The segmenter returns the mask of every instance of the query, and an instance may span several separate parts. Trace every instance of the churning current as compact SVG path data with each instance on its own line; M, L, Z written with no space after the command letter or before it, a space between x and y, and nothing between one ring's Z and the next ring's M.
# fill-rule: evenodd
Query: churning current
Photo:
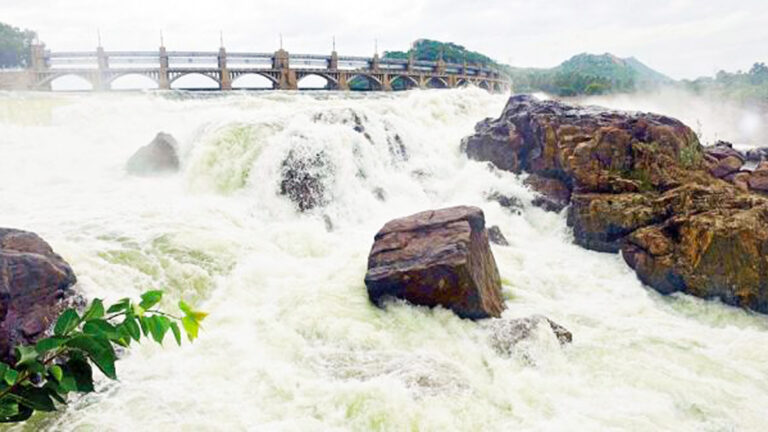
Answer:
M476 121L499 114L507 98L476 89L405 92L397 94L286 93L278 92L208 96L179 93L69 94L0 94L0 225L38 232L74 267L83 294L112 300L164 288L169 308L181 297L211 313L197 342L183 346L146 344L131 349L117 365L119 382L100 377L97 393L75 399L62 411L30 420L21 430L80 431L214 430L342 431L637 430L713 431L764 430L768 425L768 318L684 295L664 297L643 286L618 255L590 252L574 245L564 217L531 206L533 195L517 176L466 159L459 150L460 138L471 133ZM483 208L488 226L498 225L511 246L493 246L510 318L542 313L571 330L574 342L561 348L552 334L541 333L509 355L493 349L486 327L443 310L393 303L383 310L369 303L363 280L374 233L388 220L423 210L462 204ZM180 142L181 172L166 177L138 178L125 174L126 159L161 131L170 133ZM314 166L324 190L322 206L301 214L279 188L289 153L323 160ZM486 198L494 192L520 199L520 210L508 209Z

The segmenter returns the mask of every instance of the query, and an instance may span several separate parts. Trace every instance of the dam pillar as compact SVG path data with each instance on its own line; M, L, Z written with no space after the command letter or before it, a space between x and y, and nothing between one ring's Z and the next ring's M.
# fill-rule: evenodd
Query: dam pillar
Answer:
M40 81L44 72L49 69L49 64L46 55L45 45L41 43L37 43L30 46L30 63L26 72L26 83L21 84L18 88L28 90L32 89L41 90L51 90L51 86L50 82L38 87L35 84Z
M385 91L392 91L390 76L390 75L386 73L382 75L382 90Z
M276 87L281 90L297 90L298 88L296 75L294 71L290 69L289 53L282 48L276 51L272 59L272 67L279 72L279 80Z
M219 48L218 59L218 63L220 82L220 90L232 90L232 81L230 73L227 67L226 49L223 46Z
M334 71L338 70L338 55L336 51L334 50L331 55L331 56L328 61L328 69Z
M101 91L109 90L110 86L108 73L109 65L108 57L102 46L98 46L96 51L97 63L97 70L94 76L93 85L94 90Z
M159 63L158 84L158 88L162 90L166 90L170 89L170 83L168 71L169 67L169 58L165 47L160 45L159 52Z
M348 74L343 72L340 72L338 76L338 90L345 91L349 91Z

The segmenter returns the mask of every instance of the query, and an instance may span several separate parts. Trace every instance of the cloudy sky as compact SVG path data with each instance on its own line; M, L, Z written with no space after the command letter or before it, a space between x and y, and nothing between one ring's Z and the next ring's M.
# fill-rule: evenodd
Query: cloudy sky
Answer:
M286 50L299 53L322 53L331 50L331 39L336 36L338 52L349 55L371 55L377 38L380 50L404 49L415 39L428 38L455 42L516 66L551 67L579 52L603 53L610 52L622 57L632 56L675 78L693 78L722 70L748 69L755 61L768 62L768 0L646 0L642 1L602 0L386 0L382 1L338 0L0 0L0 21L38 31L42 40L53 50L91 49L95 46L97 29L101 31L103 44L108 50L157 48L161 28L169 49L214 49L218 47L219 30L223 30L226 47L230 50L272 51L278 47L278 34L283 33Z

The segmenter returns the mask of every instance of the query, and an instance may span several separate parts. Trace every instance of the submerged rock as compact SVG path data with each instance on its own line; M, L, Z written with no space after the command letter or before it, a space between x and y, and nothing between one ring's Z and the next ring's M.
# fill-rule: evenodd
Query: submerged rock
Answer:
M332 162L325 152L321 151L307 154L307 153L291 150L283 161L282 166L280 188L280 194L287 196L294 202L299 210L303 212L328 204L326 181L332 168Z
M461 206L437 210L430 210L388 222L376 235L369 257L365 282L371 301L380 306L387 296L404 299L414 304L433 307L439 305L452 310L461 317L475 319L499 316L505 307L501 293L500 276L489 244L484 215L481 209L474 207Z
M128 160L126 168L130 174L144 176L176 172L179 170L179 159L177 153L178 144L172 136L166 133L160 132L156 136L151 143L141 148Z
M509 243L503 234L498 226L494 225L488 229L488 233L490 242L498 245L505 246L509 246Z
M490 331L491 344L498 353L505 355L509 355L513 352L516 345L522 341L533 337L539 326L546 326L547 330L552 332L552 333L561 346L572 342L573 337L570 331L546 317L542 315L534 315L529 317L513 319L493 319L488 321L485 325Z
M71 286L76 282L75 274L68 264L41 238L33 233L14 229L0 228L0 359L5 362L9 362L13 355L13 349L16 345L32 343L44 334L63 308L63 300L72 294Z
M543 179L556 179L570 191L568 221L573 228L575 242L583 247L604 252L620 252L642 281L663 293L680 291L704 298L718 297L727 303L768 313L768 198L751 192L768 190L768 164L763 162L751 173L739 171L746 157L724 142L704 150L691 129L675 119L654 114L618 112L595 107L576 107L553 101L540 101L528 96L512 96L499 119L485 119L476 126L476 134L462 141L462 148L470 158L494 163L497 167L518 173L527 172L537 176L535 183L541 183Z

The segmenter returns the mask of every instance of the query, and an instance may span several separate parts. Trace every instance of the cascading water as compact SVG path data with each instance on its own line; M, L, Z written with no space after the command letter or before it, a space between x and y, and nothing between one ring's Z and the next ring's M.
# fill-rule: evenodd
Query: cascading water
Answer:
M474 89L385 94L267 93L206 97L181 94L0 94L0 225L38 232L73 265L83 294L113 300L152 288L166 289L169 307L181 296L211 313L198 341L182 347L147 344L132 348L118 364L119 382L100 379L98 393L73 399L65 411L35 418L17 429L62 431L185 430L667 430L686 431L759 430L765 427L768 395L768 319L716 303L683 296L663 297L642 286L618 255L590 252L573 245L564 217L530 206L533 195L516 176L464 158L458 144L479 119L500 114L506 98ZM388 219L459 203L483 207L488 225L499 225L511 245L493 249L503 281L508 318L543 313L572 331L575 342L561 349L552 335L542 334L512 354L495 351L485 327L441 309L430 310L396 302L382 311L369 303L363 281L372 236ZM182 171L176 175L154 178L132 178L123 171L127 158L160 131L172 133L181 145ZM311 202L302 214L283 184L294 169L311 179ZM486 198L493 192L520 199L522 210L515 213Z

